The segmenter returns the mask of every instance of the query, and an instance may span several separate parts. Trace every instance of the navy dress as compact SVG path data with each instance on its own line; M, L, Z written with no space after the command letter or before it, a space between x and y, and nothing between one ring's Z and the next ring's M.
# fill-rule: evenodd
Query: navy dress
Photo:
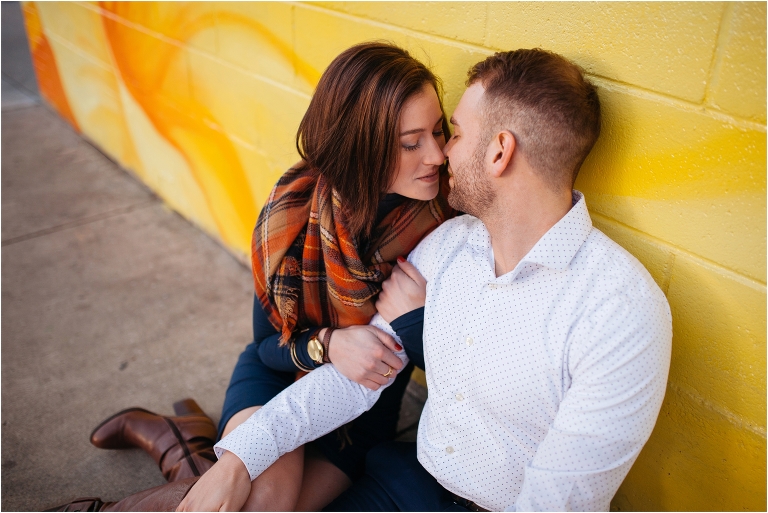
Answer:
M394 320L391 325L401 339L411 362L398 375L394 382L382 392L381 397L371 409L341 429L334 431L315 441L311 444L354 481L363 474L365 457L369 449L381 442L394 439L402 397L415 364L423 368L422 332L423 328L423 308L419 308ZM233 415L244 409L265 404L295 381L298 369L291 359L289 346L279 346L279 334L269 321L259 301L254 297L253 320L254 341L248 345L240 356L234 370L227 390L218 431L220 437L224 428ZM296 336L296 354L301 363L310 368L318 367L306 352L308 339L313 329ZM390 194L381 203L377 217L381 219L403 200L401 196Z

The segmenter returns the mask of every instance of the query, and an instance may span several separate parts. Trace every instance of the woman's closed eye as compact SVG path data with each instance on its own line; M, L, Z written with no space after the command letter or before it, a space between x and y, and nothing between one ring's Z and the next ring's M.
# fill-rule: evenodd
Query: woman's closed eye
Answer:
M407 151L414 151L420 148L421 147L421 143L420 141L412 145L404 144L401 146ZM444 136L444 134L443 130L440 130L432 132L433 137L437 139L438 138Z

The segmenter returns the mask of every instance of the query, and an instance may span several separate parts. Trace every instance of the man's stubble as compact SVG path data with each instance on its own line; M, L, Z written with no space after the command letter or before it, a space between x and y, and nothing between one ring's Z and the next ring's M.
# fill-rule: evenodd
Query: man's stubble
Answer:
M496 199L496 193L484 171L483 161L487 144L478 143L468 162L454 167L448 162L453 178L453 183L447 199L450 205L457 210L481 219L489 211Z

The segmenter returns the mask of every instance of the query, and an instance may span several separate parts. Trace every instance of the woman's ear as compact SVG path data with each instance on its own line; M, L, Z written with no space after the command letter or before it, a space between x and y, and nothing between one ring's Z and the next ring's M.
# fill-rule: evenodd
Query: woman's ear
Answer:
M489 145L488 151L491 155L490 163L491 167L490 171L493 177L500 177L510 164L514 153L516 149L516 140L514 134L507 130L502 130L496 134Z

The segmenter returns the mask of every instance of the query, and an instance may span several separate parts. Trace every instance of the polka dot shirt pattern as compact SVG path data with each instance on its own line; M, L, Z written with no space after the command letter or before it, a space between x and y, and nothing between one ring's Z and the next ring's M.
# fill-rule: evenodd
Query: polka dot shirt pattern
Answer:
M583 196L574 190L574 206L530 251L512 272L496 277L489 234L480 220L465 214L442 225L419 244L408 258L428 280L424 330L425 365L429 394L420 422L418 436L418 460L445 488L490 510L608 510L611 499L653 429L665 391L671 348L671 317L666 299L640 262L592 226ZM379 395L344 378L327 364L291 386L218 444L215 450L229 449L243 460L253 479L281 454L328 432L370 408ZM393 333L377 315L372 323Z

